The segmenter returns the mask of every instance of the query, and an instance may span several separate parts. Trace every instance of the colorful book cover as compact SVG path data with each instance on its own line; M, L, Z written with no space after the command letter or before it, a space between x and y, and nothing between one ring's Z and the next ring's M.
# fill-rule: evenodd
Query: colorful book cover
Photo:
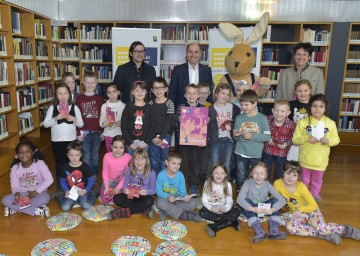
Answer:
M65 102L60 102L59 105L59 113L63 115L61 116L67 117L67 116L69 113L69 109L68 104L64 103Z
M208 108L202 107L181 107L180 122L180 145L189 145L202 146L206 146L207 132L207 128L209 119L208 114Z
M19 208L22 209L26 208L31 206L30 199L29 197L22 197L20 193L20 197L18 194L15 194L15 199L13 203L11 204L15 205L19 205Z
M140 196L140 194L141 186L136 184L128 184L127 189L129 190L129 194L127 195L128 199L139 198Z
M110 124L114 124L116 122L115 117L115 112L113 111L112 110L110 107L106 107L106 118L109 123Z

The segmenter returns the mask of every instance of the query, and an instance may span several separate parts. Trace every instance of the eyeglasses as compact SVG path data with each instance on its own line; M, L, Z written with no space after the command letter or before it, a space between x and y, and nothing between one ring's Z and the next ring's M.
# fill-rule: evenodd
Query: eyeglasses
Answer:
M134 50L133 53L138 54L145 54L145 50L140 51L138 50Z
M153 90L151 91L162 91L166 88L164 87L156 87L151 89Z

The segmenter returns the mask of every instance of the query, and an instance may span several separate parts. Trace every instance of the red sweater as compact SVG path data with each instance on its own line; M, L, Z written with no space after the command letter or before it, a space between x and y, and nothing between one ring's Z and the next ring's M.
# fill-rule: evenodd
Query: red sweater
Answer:
M99 122L101 111L101 107L104 102L104 101L103 97L97 94L90 96L84 95L86 94L81 94L76 100L76 104L80 110L84 124L84 125L81 129L82 130L93 131L98 131L102 132L103 128L100 127ZM80 130L78 127L77 130L77 135L80 135Z

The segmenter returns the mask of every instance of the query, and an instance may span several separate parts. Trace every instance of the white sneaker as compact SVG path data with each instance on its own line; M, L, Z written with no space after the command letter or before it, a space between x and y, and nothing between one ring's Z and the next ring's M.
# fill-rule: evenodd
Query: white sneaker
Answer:
M5 207L4 212L4 216L7 217L9 216L9 208L7 207Z
M9 212L10 214L11 215L16 213L18 212L12 209L11 208Z
M41 216L43 218L45 215L45 208L36 208L35 213L36 216Z
M49 206L48 208L45 204L43 207L44 207L44 211L45 215L47 218L51 216Z
M75 208L80 208L81 206L81 205L77 203L72 207Z

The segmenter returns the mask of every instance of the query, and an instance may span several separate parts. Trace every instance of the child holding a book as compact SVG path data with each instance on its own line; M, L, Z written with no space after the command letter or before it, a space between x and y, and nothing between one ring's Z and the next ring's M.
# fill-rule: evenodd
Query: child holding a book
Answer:
M58 192L52 195L56 198L61 191L60 180L63 165L69 161L66 155L67 151L67 146L72 142L76 140L76 128L80 128L84 125L80 110L71 100L71 92L68 85L64 83L56 84L55 91L55 96L52 104L47 111L44 123L45 128L51 127L51 134L52 148L55 161L56 179Z
M81 158L83 154L83 149L81 143L76 141L69 144L67 148L67 154L69 162L64 165L62 175L60 180L62 188L65 194L58 197L58 201L60 206L63 211L68 211L78 204L85 210L89 209L93 204L96 198L95 194L91 190L94 184L94 180L93 175L87 164L81 161Z
M71 100L74 105L76 102L76 100L79 95L79 94L76 90L76 86L75 77L73 73L71 72L65 72L62 76L62 82L68 85L69 88L71 93Z
M131 94L132 102L126 105L122 115L121 122L121 127L122 133L125 139L127 147L127 152L132 155L136 149L141 148L147 150L149 144L153 138L153 123L151 119L151 111L150 106L147 102L147 87L145 81L135 81L131 87Z
M178 152L174 151L169 151L167 158L165 162L167 167L158 174L156 180L156 191L158 198L156 205L159 210L160 221L163 221L169 216L176 220L178 219L195 221L196 222L201 222L201 217L194 210L197 204L196 200L187 194L186 189L185 179L183 173L179 171L181 163L182 157Z
M154 131L153 138L149 145L149 152L152 170L153 169L157 174L166 167L165 162L166 156L169 150L171 142L171 138L173 129L172 125L174 117L174 105L172 101L167 98L168 85L166 81L163 77L156 77L153 81L152 92L156 97L150 101L151 110L154 122Z
M209 237L215 237L217 231L232 226L238 231L240 230L240 225L238 219L240 213L240 209L233 207L232 188L231 184L228 180L226 167L224 164L217 162L219 163L214 163L208 177L207 181L205 182L202 196L202 200L203 206L199 213L202 218L211 221L215 223L211 224L207 224L206 229Z
M32 142L20 142L15 149L16 156L11 166L10 181L12 194L7 195L2 198L2 202L5 207L4 216L8 216L17 212L21 212L33 216L35 215L45 217L43 216L49 217L50 213L49 209L46 205L50 200L50 196L46 191L54 181L48 167L44 161L41 153Z
M122 188L123 193L117 194L114 197L114 203L121 208L119 208L114 210L109 213L108 218L110 220L118 218L130 217L131 214L142 213L146 214L149 218L153 218L153 212L152 207L154 203L153 195L155 194L155 190L156 174L151 168L149 156L146 150L140 148L135 151L130 161L129 167L126 171Z
M253 239L253 243L258 243L263 241L267 237L271 240L283 240L287 238L286 233L279 231L279 228L282 224L279 214L279 210L286 204L285 200L273 187L267 180L268 171L266 166L263 162L259 162L251 167L249 179L245 181L238 195L237 201L248 220L248 226L253 229L255 235ZM268 214L269 234L267 235L261 226L259 218L264 216ZM269 192L272 197L268 200Z
M114 136L123 134L120 127L120 123L121 118L125 105L121 100L119 100L120 96L120 92L115 84L110 84L107 88L107 92L108 100L103 104L101 108L100 123L100 127L105 128L103 133L105 140L106 151L109 152L111 151L111 142Z
M113 197L120 192L123 187L124 183L124 178L125 172L128 167L129 163L131 159L131 155L126 152L126 147L125 140L122 135L117 135L112 139L111 146L111 152L105 153L103 160L103 167L102 174L103 182L100 193L101 202L105 204L113 202Z

